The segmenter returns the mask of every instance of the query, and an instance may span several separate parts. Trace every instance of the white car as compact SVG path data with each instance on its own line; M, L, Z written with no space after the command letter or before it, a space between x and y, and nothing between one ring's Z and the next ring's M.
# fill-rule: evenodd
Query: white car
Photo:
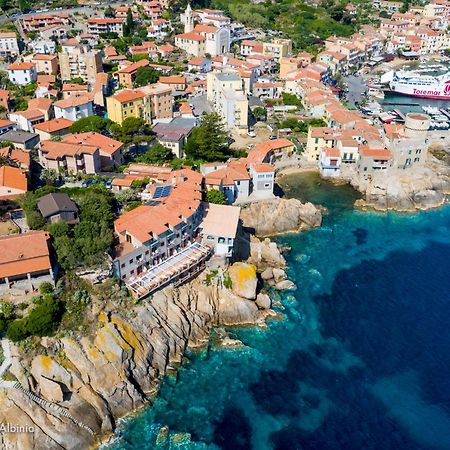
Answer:
M247 133L249 137L255 138L256 136L256 135L255 131L251 130L250 129Z

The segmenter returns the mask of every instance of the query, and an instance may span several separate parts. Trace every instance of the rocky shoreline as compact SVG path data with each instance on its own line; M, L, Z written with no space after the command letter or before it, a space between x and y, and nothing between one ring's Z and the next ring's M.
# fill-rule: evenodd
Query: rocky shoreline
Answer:
M276 244L267 239L261 240L251 234L241 237L240 248L247 248L248 254L227 268L205 272L192 281L178 288L168 287L156 293L151 299L132 306L125 313L116 311L113 305L92 305L93 311L97 316L97 328L91 337L73 336L43 338L32 358L26 356L20 347L11 344L11 365L9 375L20 388L10 386L1 390L0 421L34 429L27 433L1 433L0 443L6 448L59 450L63 448L75 450L98 446L102 439L111 435L119 419L145 406L157 392L160 381L180 364L187 348L205 345L213 328L229 325L255 325L265 327L268 317L275 317L267 287L282 290L296 287L287 279L285 259ZM304 206L296 200L278 200L250 206L251 214L257 209L259 218L264 218L267 214L279 224L272 232L281 233L320 225L321 213L311 205ZM240 346L225 334L220 344L228 346ZM282 216L296 208L300 210L283 221ZM245 228L253 224L244 213L243 221ZM268 230L256 227L258 232Z
M450 165L444 160L440 160L429 153L426 165L420 168L401 171L397 170L391 173L380 172L368 177L362 177L358 175L352 166L342 167L340 177L323 178L337 185L348 184L363 195L362 199L356 201L354 206L364 210L408 212L412 212L431 209L439 207L446 203L446 199L450 192ZM286 174L310 172L320 173L317 168L290 168L279 172L276 176L281 177Z

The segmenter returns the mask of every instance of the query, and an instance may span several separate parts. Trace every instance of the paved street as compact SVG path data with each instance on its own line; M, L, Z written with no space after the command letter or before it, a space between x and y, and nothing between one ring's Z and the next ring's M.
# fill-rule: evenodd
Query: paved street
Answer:
M361 76L354 76L352 75L344 78L344 82L346 83L348 89L347 98L347 102L354 107L356 103L360 103L366 90L365 82Z

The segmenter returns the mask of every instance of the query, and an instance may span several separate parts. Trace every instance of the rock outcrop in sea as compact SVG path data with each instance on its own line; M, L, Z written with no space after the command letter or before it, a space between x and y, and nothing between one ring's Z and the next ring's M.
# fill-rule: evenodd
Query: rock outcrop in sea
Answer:
M241 209L241 217L244 227L253 230L257 236L268 236L280 234L288 232L295 232L311 228L320 226L322 221L322 215L320 210L311 203L303 203L296 199L277 198L275 199L256 202L249 205Z
M157 391L160 380L170 370L180 363L188 346L199 346L206 342L213 327L218 325L255 324L264 325L267 317L276 314L270 309L271 299L261 288L260 274L269 268L273 268L272 277L285 266L284 259L275 244L252 238L249 261L234 264L226 271L204 273L195 280L178 288L168 287L156 293L152 298L131 306L124 312L115 311L114 304L93 307L98 318L97 328L91 336L68 336L42 339L31 356L17 346L12 346L10 376L18 380L1 389L0 421L34 429L31 433L0 433L0 442L4 448L59 450L63 448L72 450L85 449L95 444L99 438L112 432L118 419L143 406Z
M344 180L357 190L363 194L364 198L357 201L354 206L382 211L393 210L404 212L429 209L441 206L446 201L446 195L450 194L450 167L447 160L439 160L430 153L425 166L403 170L397 170L375 173L370 176L360 176L353 167L347 167L342 170L340 179L332 181L340 182Z

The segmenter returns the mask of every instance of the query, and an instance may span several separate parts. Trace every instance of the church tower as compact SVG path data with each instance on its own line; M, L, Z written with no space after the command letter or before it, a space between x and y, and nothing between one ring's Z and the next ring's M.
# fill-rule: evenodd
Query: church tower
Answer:
M183 16L184 26L184 32L187 33L191 32L194 28L194 22L193 13L189 2Z

